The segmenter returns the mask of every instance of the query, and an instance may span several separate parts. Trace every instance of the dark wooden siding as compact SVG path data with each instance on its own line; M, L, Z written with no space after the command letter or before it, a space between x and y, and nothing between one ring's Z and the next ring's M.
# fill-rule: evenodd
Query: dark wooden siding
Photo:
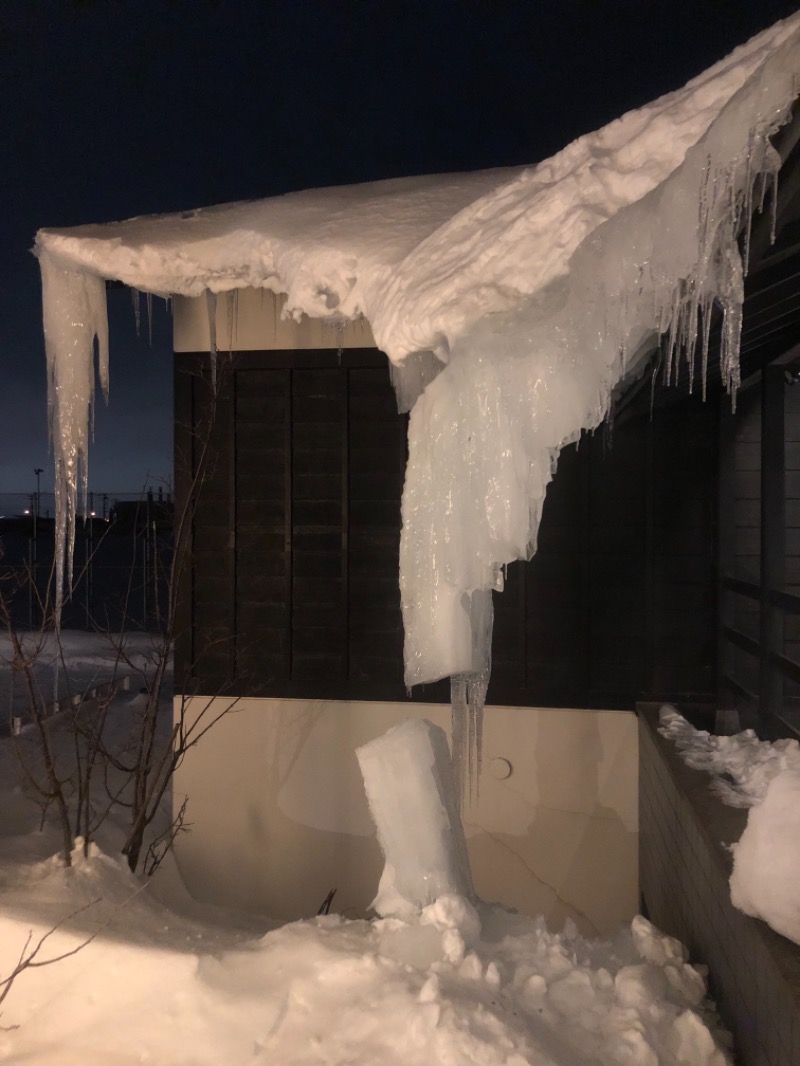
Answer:
M663 411L652 421L646 417L609 429L603 428L563 451L546 499L536 554L529 563L509 566L507 590L495 599L496 614L493 681L489 696L497 702L587 706L631 706L641 698L705 698L714 691L716 663L715 626L714 510L716 411L691 398L680 410Z
M220 369L220 391L211 439L212 456L192 522L191 569L182 585L181 614L184 639L178 642L178 668L184 689L289 696L402 697L402 634L397 577L401 493L405 459L406 418L397 414L384 357L373 350L344 352L341 366L335 352L241 353L224 359ZM199 437L188 428L202 423L208 394L207 356L177 356L176 399L178 406L176 453L189 458L177 468L181 500L199 463Z
M737 708L751 726L776 717L796 729L800 724L800 448L800 389L791 349L785 362L771 364L754 374L740 395L736 414L725 413L721 440L720 545L720 703Z
M290 697L402 699L402 633L397 576L401 494L406 454L406 418L397 414L384 357L373 350L336 352L240 353L223 361L220 396L211 438L211 458L192 525L192 567L182 586L183 637L178 644L178 675L184 691L227 691ZM495 596L494 668L489 700L520 705L632 706L637 699L711 694L714 687L714 508L716 408L691 399L676 408L596 432L563 451L545 503L537 553L530 562L509 565L505 593ZM176 375L178 487L182 499L200 458L202 434L189 431L206 417L208 385L199 371L208 357L179 355ZM448 699L447 682L415 689L417 699Z

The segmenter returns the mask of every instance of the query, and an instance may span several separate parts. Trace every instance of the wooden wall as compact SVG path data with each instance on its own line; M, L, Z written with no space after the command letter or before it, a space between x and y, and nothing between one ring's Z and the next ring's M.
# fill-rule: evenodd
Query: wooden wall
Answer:
M723 409L720 456L721 488L719 496L720 560L720 606L719 699L722 706L736 708L749 726L776 717L796 729L800 724L800 387L792 361L771 364L754 374L740 394L735 414Z
M227 358L212 436L212 454L192 527L192 566L183 579L177 675L185 691L233 691L257 695L395 700L404 698L397 564L407 418L397 415L384 356L371 349L345 349L340 356L334 351L238 353ZM596 432L563 452L545 506L537 553L530 562L509 565L506 591L495 598L494 668L489 701L517 705L629 707L642 698L708 697L715 688L715 567L716 407L691 398L675 408ZM201 465L200 435L191 431L206 417L208 384L198 372L209 357L184 353L176 356L176 442L178 497L186 498L192 475ZM446 682L414 690L417 699L449 699Z

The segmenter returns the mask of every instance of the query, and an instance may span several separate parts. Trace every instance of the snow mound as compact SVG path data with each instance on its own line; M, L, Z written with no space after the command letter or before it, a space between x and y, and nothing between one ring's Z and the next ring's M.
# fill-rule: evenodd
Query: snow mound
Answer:
M559 934L549 932L543 922L482 905L479 915L468 901L452 897L435 900L418 920L347 921L335 915L289 924L257 939L174 914L137 885L122 862L96 852L71 871L51 862L49 875L18 892L0 894L0 976L14 963L31 930L35 939L51 928L53 911L74 915L47 940L47 957L77 948L92 931L98 935L68 959L20 975L3 1005L0 1062L35 1066L155 1062L162 1066L212 1066L247 1062L302 1066L324 1062L340 1066L428 1066L432 1063L473 1063L482 1066L726 1066L730 1061L715 1016L704 999L704 979L684 963L684 953L641 917L611 942L584 941L571 926ZM74 913L85 901L101 897L96 909Z
M0 1004L0 1063L12 1066L125 1066L146 1062L164 1066L234 1066L239 1063L287 1066L462 1066L643 1066L727 1066L726 1039L706 998L702 975L687 965L685 948L640 917L611 941L584 940L570 921L560 933L549 931L543 919L528 918L451 893L440 894L410 917L351 922L335 915L285 925L196 903L185 890L171 852L147 883L131 873L121 853L128 813L115 807L86 854L78 841L68 869L56 854L61 844L57 818L43 818L35 799L19 792L22 770L11 739L0 740L0 990L22 955L41 941L40 962L75 952L52 964L22 971ZM59 758L75 749L70 731L54 729L51 735ZM16 805L20 815L8 826L9 809ZM121 720L129 704L117 700Z
M749 811L747 825L740 840L734 847L734 865L730 880L731 898L733 905L746 914L765 920L774 930L800 945L800 770L784 770L772 778L761 802Z

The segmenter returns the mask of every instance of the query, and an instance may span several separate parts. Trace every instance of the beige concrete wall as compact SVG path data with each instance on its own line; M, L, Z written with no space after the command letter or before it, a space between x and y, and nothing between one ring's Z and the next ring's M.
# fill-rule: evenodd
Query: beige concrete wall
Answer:
M286 297L266 290L243 289L217 296L216 321L217 345L220 351L232 351L354 347L374 347L375 343L368 321L344 322L340 326L317 319L304 318L299 322L280 319ZM206 297L197 298L175 297L173 307L173 343L175 352L207 351L209 347L209 320Z
M193 828L177 841L178 862L191 891L200 899L290 919L314 915L329 890L337 888L334 910L351 917L364 916L377 887L383 863L365 797L354 748L410 716L424 716L449 730L449 707L437 705L247 699L242 699L187 756L175 779L175 803L189 795L187 819ZM637 733L635 716L628 712L492 707L485 711L484 771L479 804L463 813L476 890L483 899L499 901L526 913L543 915L558 930L569 915L585 934L608 934L635 914L638 906L637 835ZM226 702L194 697L188 714L216 713Z

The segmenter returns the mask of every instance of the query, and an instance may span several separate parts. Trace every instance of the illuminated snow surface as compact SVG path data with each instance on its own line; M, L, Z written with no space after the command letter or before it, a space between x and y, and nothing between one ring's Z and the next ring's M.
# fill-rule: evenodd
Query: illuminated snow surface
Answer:
M725 383L736 388L743 283L737 236L774 181L780 162L768 138L788 117L800 71L800 14L756 37L684 87L574 142L551 159L532 167L406 179L298 193L266 200L104 225L39 231L36 248L42 270L59 535L70 547L79 488L85 489L94 336L98 338L101 380L106 381L107 343L104 278L118 279L147 293L218 294L249 286L287 293L286 313L339 320L365 317L392 364L401 406L411 408L400 556L400 585L405 634L406 685L452 677L456 748L471 751L470 779L479 773L482 705L490 668L491 590L503 588L503 565L533 553L545 493L560 449L603 421L613 389L656 333L667 333L665 372L708 331L712 304L723 310L721 366Z
M34 942L68 915L74 915L43 945L42 959L71 949L99 930L97 938L71 958L21 974L0 1008L0 1063L31 1066L236 1066L247 1063L281 1066L659 1066L722 1066L730 1062L699 972L685 964L685 949L639 918L610 942L585 940L569 926L559 933L548 931L543 920L512 915L495 906L473 905L461 896L446 895L404 920L352 921L333 915L285 925L199 905L189 898L171 861L143 889L118 856L124 828L114 821L104 823L98 849L68 870L55 856L60 840L52 818L39 830L40 810L22 791L11 739L0 740L0 980L14 967L30 933ZM113 737L122 744L139 697L126 695L112 703ZM70 734L56 721L50 730L62 769L73 751ZM93 657L84 637L79 643L84 663ZM104 661L105 649L95 648L96 663Z
M674 742L688 766L711 774L710 788L729 806L749 808L747 825L738 843L733 846L734 865L730 880L732 905L749 915L763 919L780 934L800 945L800 745L796 739L784 739L773 742L760 741L752 729L730 736L717 736L695 728L672 707L666 704L660 711L659 733Z

